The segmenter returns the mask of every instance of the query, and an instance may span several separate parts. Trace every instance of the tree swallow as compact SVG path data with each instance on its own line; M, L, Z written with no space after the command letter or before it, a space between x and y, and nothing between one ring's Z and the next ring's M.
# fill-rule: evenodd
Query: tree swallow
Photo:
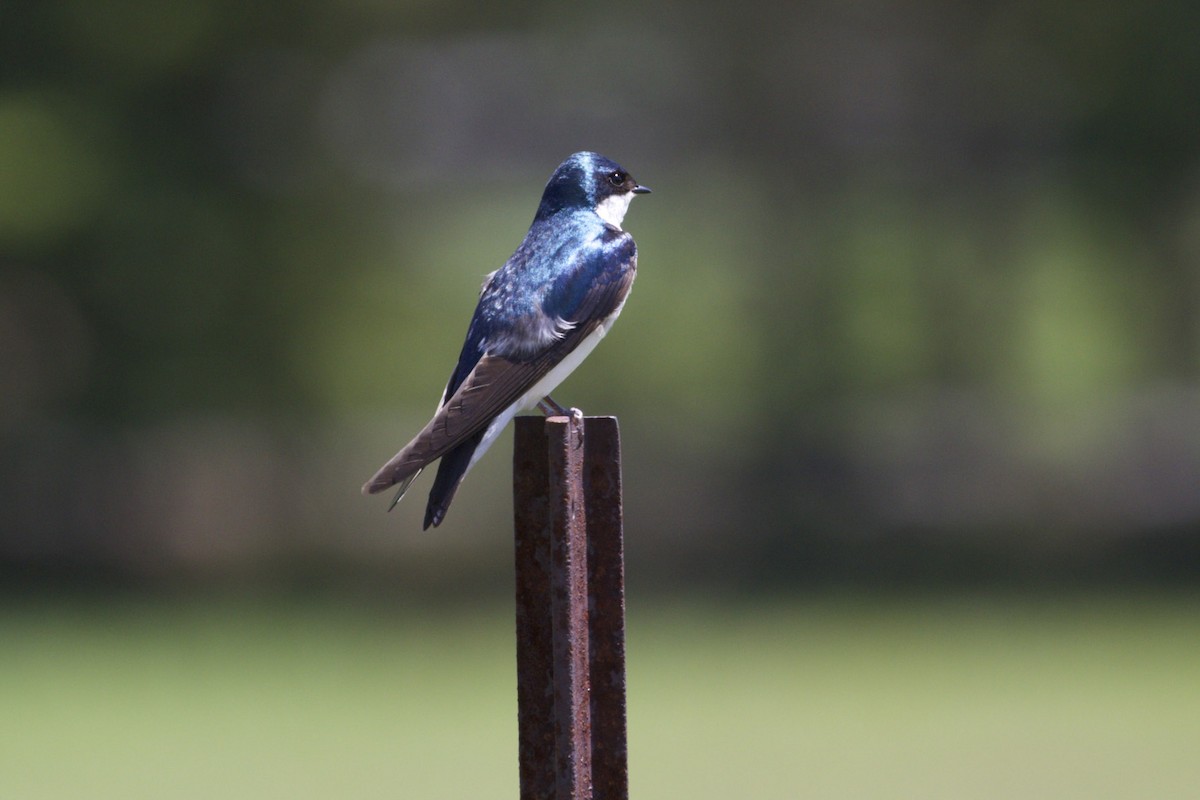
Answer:
M426 510L423 528L440 525L461 481L516 414L538 407L546 414L567 412L548 395L577 367L605 335L621 311L636 274L637 249L632 236L620 227L634 194L650 193L617 163L590 151L570 155L551 175L527 235L506 264L486 277L457 363L434 416L422 430L362 487L365 495L399 485L393 508L424 467L441 458Z

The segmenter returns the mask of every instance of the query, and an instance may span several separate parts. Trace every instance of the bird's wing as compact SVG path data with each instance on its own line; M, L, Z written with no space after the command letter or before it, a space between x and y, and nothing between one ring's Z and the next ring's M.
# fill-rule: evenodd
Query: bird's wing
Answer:
M569 280L563 288L572 293L570 316L563 318L562 335L537 351L528 355L485 353L421 432L363 486L364 493L373 494L403 481L487 427L494 418L514 403L619 308L630 289L635 275L636 255L621 260L618 269L608 270L584 284Z

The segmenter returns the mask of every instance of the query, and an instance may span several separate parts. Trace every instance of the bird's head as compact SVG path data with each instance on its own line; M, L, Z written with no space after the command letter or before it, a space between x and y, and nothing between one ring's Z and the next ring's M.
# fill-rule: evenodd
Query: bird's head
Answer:
M649 188L642 186L619 164L597 153L583 151L569 156L554 172L546 186L537 216L544 218L565 209L591 209L607 222L619 228L633 196L651 192Z

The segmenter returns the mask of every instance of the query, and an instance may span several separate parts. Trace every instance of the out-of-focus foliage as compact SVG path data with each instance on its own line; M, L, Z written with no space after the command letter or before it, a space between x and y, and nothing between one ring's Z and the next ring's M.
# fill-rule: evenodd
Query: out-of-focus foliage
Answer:
M1198 14L1192 4L875 2L662 5L394 3L76 2L0 4L0 459L0 563L12 571L77 565L129 575L224 574L271 569L383 571L413 582L450 570L494 572L509 526L505 444L478 467L436 538L415 535L423 483L393 516L355 488L424 421L454 362L479 283L519 242L546 176L567 153L588 147L618 159L655 190L628 213L642 255L638 283L619 325L558 399L623 420L630 552L649 574L797 584L848 576L953 580L1003 574L1195 575L1200 562L1200 328L1200 136Z
M833 800L862 797L1005 800L1015 797L1188 799L1196 788L1200 706L1194 667L1200 655L1200 621L1189 598L1079 598L1065 603L976 597L927 602L793 602L728 606L638 607L629 630L629 769L631 796L790 800L803 793ZM0 611L6 654L0 661L0 788L6 796L45 800L68 797L256 800L264 796L390 798L400 795L449 800L519 794L511 617L499 608L486 614L348 606L322 601L283 605L231 602L28 606Z

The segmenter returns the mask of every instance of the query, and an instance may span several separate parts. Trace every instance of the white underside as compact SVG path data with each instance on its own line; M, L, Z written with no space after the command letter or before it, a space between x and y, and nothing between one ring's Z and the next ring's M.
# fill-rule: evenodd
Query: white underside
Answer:
M517 414L535 408L539 402L561 384L584 360L607 333L623 307L623 302L615 312L540 380L515 402L496 417L486 430L482 439L475 451L464 475L468 472L496 440L508 424Z

